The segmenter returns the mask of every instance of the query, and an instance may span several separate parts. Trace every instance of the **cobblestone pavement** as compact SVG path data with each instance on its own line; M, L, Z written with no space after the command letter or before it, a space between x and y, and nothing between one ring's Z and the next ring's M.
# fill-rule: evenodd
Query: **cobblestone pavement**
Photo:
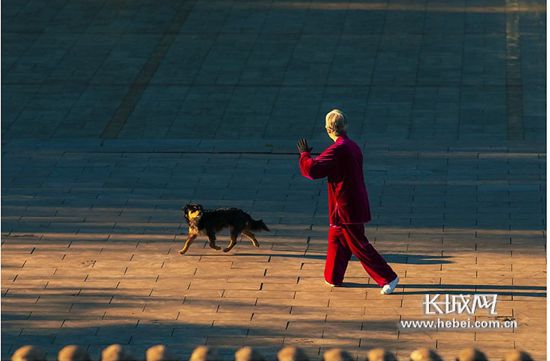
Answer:
M526 349L541 361L546 358L546 197L545 3L541 1L493 0L451 1L165 1L91 2L56 0L29 0L2 4L2 360L23 344L37 344L52 357L65 344L85 345L96 359L103 346L116 342L128 345L138 355L155 343L164 343L183 358L199 343L218 347L227 359L241 345L257 346L271 358L281 345L301 345L314 357L331 347L344 347L362 360L371 347L386 346L404 360L415 347L430 346L450 360L461 347L475 345L497 360L509 349ZM318 152L330 143L323 130L323 115L333 107L341 107L351 119L350 135L364 148L366 177L374 219L367 226L367 236L402 278L394 295L384 297L355 260L350 264L343 288L326 288L322 278L327 228L325 182L311 182L299 176L294 142L307 136ZM177 253L186 232L179 208L191 199L210 207L237 206L264 220L273 232L259 234L260 249L243 240L229 255L208 248L204 239L197 240L184 257ZM398 327L399 320L435 319L423 313L424 296L451 293L498 293L497 317L480 311L472 320L517 320L518 327L511 330L405 330ZM229 237L222 231L220 244Z

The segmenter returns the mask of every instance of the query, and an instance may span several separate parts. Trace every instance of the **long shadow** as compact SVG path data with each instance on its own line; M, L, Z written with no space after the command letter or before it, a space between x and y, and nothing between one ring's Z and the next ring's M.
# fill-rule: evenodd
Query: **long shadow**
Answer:
M164 344L181 360L188 359L193 348L199 345L207 344L217 350L221 360L233 360L236 349L249 344L265 351L266 356L274 356L283 345L283 340L288 337L290 344L314 339L318 343L323 343L324 338L331 345L335 342L338 347L346 347L346 339L339 345L338 337L329 335L335 330L346 331L358 333L362 328L363 319L353 320L342 320L327 322L323 316L318 319L303 319L293 316L295 311L288 313L288 323L269 322L269 308L281 317L279 305L263 306L256 311L255 306L244 305L240 300L198 298L191 302L184 301L177 309L188 312L179 314L176 319L156 318L147 307L156 308L155 301L148 302L146 306L136 307L134 302L143 301L145 297L134 295L126 295L119 304L107 304L91 301L83 303L80 311L72 316L74 320L81 321L85 320L85 326L31 328L36 322L61 321L65 317L63 311L68 302L62 291L71 289L55 288L58 293L49 304L53 312L39 312L31 318L22 318L12 311L3 311L2 316L2 360L8 359L14 350L26 344L36 345L48 353L49 359L54 357L59 349L68 344L76 344L86 347L94 360L98 359L102 348L112 343L119 343L130 349L135 356L142 356L147 348L155 344ZM115 309L125 311L129 309L138 309L134 314L123 313L118 316L115 311L105 319L101 317L94 319L86 316L87 311ZM373 319L367 324L370 330L397 330L395 321L389 320L381 320ZM313 343L300 345L317 358L320 345ZM233 310L215 313L207 311L209 307L221 303ZM200 307L205 307L202 322L198 322L196 317L186 318L190 310L196 310L197 314L201 314ZM101 295L111 294L113 290L100 288L92 288ZM24 328L33 332L26 334L21 332L21 324L24 320L30 323ZM373 346L385 340L370 336L369 341ZM17 294L13 297L24 299L30 296L26 294ZM223 321L226 316L229 321L217 323L209 319ZM256 319L259 315L264 316L265 322ZM173 297L158 297L165 300ZM236 313L243 317L235 318ZM175 299L182 299L186 297L182 296ZM12 324L8 321L19 321ZM24 303L28 308L32 305Z
M468 284L400 284L397 288L410 289L420 288L424 290L418 291L409 291L395 292L394 294L406 295L423 294L437 294L441 293L454 294L463 294L468 293L472 294L489 292L504 296L546 297L546 286L496 285L478 284L474 285ZM453 262L449 260L450 256L441 256L410 254L383 254L384 258L391 263L416 264L448 264ZM307 255L282 253L284 254L262 254L263 256L293 258L315 259L324 260L326 256L322 254L318 255L313 254ZM350 288L378 288L379 286L371 284L366 284L350 282L345 282L343 287ZM254 253L240 253L233 256L257 256L260 254ZM535 291L545 291L543 292L533 292ZM213 255L216 256L225 256L223 255Z
M437 294L442 292L452 294L473 293L471 294L482 293L487 293L496 294L502 296L516 296L535 297L546 298L546 287L542 286L530 286L486 285L452 285L454 284L442 285L412 284L399 286L405 289L424 288L432 289L434 290L396 292L396 294L406 295L419 294ZM515 292L519 290L522 291L545 291L543 292Z
M427 265L432 264L448 264L455 262L448 260L452 256L440 256L416 254L382 254L388 263L411 264ZM299 254L277 253L270 254L250 253L236 253L232 256L238 257L259 256L264 256L286 258L301 258L311 260L325 260L327 255L321 254ZM226 256L223 254L208 254L209 257L216 256Z
M451 256L437 256L433 255L411 254L384 254L382 255L386 260L387 262L394 263L427 265L430 264L449 264L455 262L448 260Z
M417 291L397 291L393 294L400 295L429 294L438 294L442 293L449 294L488 294L486 293L496 294L502 296L515 296L536 297L545 298L547 288L544 286L530 286L486 285L443 284L436 285L432 284L399 284L397 289L424 289ZM365 284L350 282L345 282L343 287L350 288L379 288L379 286L372 284ZM533 291L531 292L515 292L517 291ZM535 291L545 291L543 292L533 292Z

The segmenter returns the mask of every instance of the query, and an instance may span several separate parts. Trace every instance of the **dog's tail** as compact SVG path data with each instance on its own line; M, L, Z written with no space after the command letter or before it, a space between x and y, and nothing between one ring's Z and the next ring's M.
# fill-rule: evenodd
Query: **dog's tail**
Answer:
M250 219L250 229L253 230L257 231L261 230L270 231L269 229L263 221L264 220L258 220Z

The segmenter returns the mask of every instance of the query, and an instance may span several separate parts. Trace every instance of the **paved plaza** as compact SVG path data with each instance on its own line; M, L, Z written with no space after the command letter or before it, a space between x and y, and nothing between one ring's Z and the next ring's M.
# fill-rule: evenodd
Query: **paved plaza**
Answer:
M494 361L511 349L527 350L538 360L546 359L546 3L541 0L436 0L298 1L268 0L109 1L26 0L2 2L2 360L20 346L33 343L48 352L49 359L65 344L85 345L95 360L104 346L120 342L140 357L148 347L162 342L183 359L198 345L215 346L228 361L239 346L256 346L271 360L283 345L300 345L315 360L327 349L341 346L362 361L371 347L386 347L404 361L415 347L433 347L448 361L464 346L480 347ZM401 282L395 293L384 297L355 259L350 263L343 288L330 289L323 282L328 217L325 181L312 182L299 175L295 140L306 136L318 153L331 143L324 130L324 114L335 107L345 110L350 121L350 136L361 145L373 219L366 227L367 236L400 275ZM244 238L228 255L208 248L206 238L198 238L184 257L178 253L187 232L180 208L191 200L210 207L240 206L272 229L258 235L259 249ZM497 316L479 310L471 320L517 321L518 328L483 330L407 330L398 326L402 320L437 319L423 312L425 294L498 294ZM228 239L227 230L217 237L223 247Z

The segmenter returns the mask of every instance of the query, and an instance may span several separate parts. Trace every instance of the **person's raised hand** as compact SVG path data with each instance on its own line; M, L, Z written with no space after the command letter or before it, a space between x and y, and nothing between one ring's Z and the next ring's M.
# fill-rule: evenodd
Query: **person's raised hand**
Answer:
M306 152L311 152L313 148L311 146L310 148L307 141L305 138L301 138L297 143L297 147L299 152L301 153Z

